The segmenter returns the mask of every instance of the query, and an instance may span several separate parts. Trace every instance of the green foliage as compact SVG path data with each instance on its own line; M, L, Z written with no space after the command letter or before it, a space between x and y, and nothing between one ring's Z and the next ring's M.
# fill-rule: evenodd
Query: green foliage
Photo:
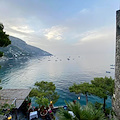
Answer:
M0 87L0 91L2 89L1 85ZM1 79L0 82L1 84ZM1 98L1 97L0 96L0 98Z
M3 52L0 52L0 57L2 57L4 55Z
M92 94L99 97L104 99L103 108L105 113L105 109L107 96L112 96L114 91L114 80L110 77L111 78L105 77L106 78L101 77L99 78L93 78L95 79L91 81L91 82L93 86L93 88L91 90L91 94Z
M60 109L60 110L57 114L59 118L59 120L73 120L74 119L72 115L69 113L67 113L69 112L63 109Z
M85 95L85 94L89 94L90 96L91 92L90 94L90 89L92 86L92 85L86 82L84 83L78 84L78 85L74 83L73 86L69 87L69 91L71 92L75 92L77 94L81 93Z
M106 100L108 96L112 96L114 91L114 80L110 77L111 78L105 77L106 78L101 77L99 78L93 78L95 79L91 81L91 84L87 83L77 84L79 85L75 84L69 88L70 92L75 92L77 94L81 93L85 95L86 95L86 104L88 100L87 95L94 95L104 99L103 108L105 112L105 110Z
M77 102L75 104L72 102L68 104L67 105L69 110L70 108L70 112L71 110L77 118L80 119L81 119L81 111L82 113L81 109L82 109L80 104L81 103ZM73 116L72 116L73 118L75 117Z
M2 89L1 85L0 87L0 91ZM1 84L1 79L0 82ZM1 95L0 98L1 100Z
M5 47L9 45L10 43L11 45L11 41L9 39L9 35L8 35L3 31L4 27L3 24L0 23L0 47Z
M78 85L74 83L73 86L69 87L69 91L71 92L75 92L75 94L77 94L81 93L81 89L79 89L79 85Z
M12 104L5 103L2 105L0 105L0 115L8 114L15 106ZM3 109L7 110L3 112ZM7 101L6 100L6 102L7 102Z
M2 89L1 85L0 87L0 91Z
M1 22L0 24L0 30L3 30L4 28L3 24Z
M92 86L91 84L85 82L85 83L78 84L78 85L74 83L73 86L69 87L69 91L71 92L75 92L76 94L80 94L81 93L85 95L86 97L86 104L88 101L88 97L86 96L91 94L90 89Z
M59 113L57 113L59 117L59 120L105 120L105 118L104 114L101 109L100 107L100 109L96 109L93 104L89 103L85 106L83 107L80 106L79 102L74 103L76 104L72 103L68 103L67 105L69 110L73 112L74 115L72 116L67 110L61 109L59 109L61 110L57 112Z
M49 103L49 100L47 98L41 97L40 98L36 97L36 101L35 101L39 106L39 107L43 106L47 107Z
M106 78L101 77L99 78L93 78L95 79L91 81L91 82L96 90L97 87L97 93L95 89L93 93L94 94L95 92L96 95L102 98L105 98L107 95L112 96L114 91L114 80L110 77L111 78L105 77Z
M100 107L103 106L103 104L98 102L94 102L96 103L94 104L96 109L102 108Z
M59 96L57 93L56 91L55 93L56 86L55 88L55 84L52 83L54 82L48 82L43 81L39 82L36 82L35 85L36 88L33 88L30 93L30 97L34 97L33 96L40 98L43 97L48 99L48 100L53 102L54 103L58 100Z
M0 23L0 47L5 47L9 45L10 43L11 45L11 41L9 39L9 35L8 35L3 31L4 27L2 23ZM0 52L0 57L4 56L3 55L3 52ZM3 88L1 87L0 87L1 90ZM0 67L1 69L1 65ZM1 81L0 80L0 82L1 82Z
M5 47L9 45L10 43L11 45L11 41L9 39L9 35L8 35L3 31L4 27L3 24L0 23L0 47ZM7 108L12 109L13 107L13 105L10 105L5 103L4 105L0 105L0 114L3 114L2 110L3 108ZM0 57L4 56L3 55L3 52L0 52ZM1 85L0 87L0 91L2 89ZM1 79L0 82L1 84ZM1 95L0 98L1 100ZM0 67L1 69L1 65Z
M83 108L83 110L84 116L86 120L105 120L105 116L101 108L97 109L95 108L93 104L89 103L88 105Z

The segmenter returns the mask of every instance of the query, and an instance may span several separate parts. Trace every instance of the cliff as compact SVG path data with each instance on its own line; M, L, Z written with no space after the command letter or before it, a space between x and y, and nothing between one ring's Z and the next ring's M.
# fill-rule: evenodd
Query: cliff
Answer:
M4 57L10 59L12 59L22 57L30 57L45 56L49 56L53 54L49 54L51 53L45 51L41 49L27 44L27 43L20 39L15 37L10 36L9 39L10 37L11 43L9 46L3 48L2 46L0 49L0 51L4 52Z

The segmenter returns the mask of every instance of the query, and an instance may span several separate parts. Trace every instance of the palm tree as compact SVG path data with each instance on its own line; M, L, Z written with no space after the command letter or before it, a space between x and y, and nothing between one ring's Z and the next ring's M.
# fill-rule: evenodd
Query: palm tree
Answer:
M76 104L72 103L67 104L69 110L73 112L73 115L69 113L69 111L62 109L60 109L60 111L58 113L59 120L106 120L105 117L104 113L103 113L102 109L96 109L93 104L89 103L85 106L81 107L79 102L74 103Z
M82 120L105 120L105 115L102 110L102 107L101 107L98 109L96 109L92 103L87 104L89 105L84 106L84 108L82 110L82 115L84 115L84 119Z

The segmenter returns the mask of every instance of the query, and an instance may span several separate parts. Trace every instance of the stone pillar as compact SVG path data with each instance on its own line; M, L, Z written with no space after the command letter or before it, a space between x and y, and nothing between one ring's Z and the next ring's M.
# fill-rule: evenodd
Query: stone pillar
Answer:
M117 119L119 119L120 120L120 10L119 10L117 11L116 12L116 50L115 65L115 91L113 95L113 100L112 105L113 103L113 109L116 115Z

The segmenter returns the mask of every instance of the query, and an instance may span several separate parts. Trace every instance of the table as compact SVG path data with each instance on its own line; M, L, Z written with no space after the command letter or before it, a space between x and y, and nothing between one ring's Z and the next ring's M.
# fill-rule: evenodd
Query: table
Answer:
M38 118L37 111L33 111L35 112L30 112L30 120L33 118Z

